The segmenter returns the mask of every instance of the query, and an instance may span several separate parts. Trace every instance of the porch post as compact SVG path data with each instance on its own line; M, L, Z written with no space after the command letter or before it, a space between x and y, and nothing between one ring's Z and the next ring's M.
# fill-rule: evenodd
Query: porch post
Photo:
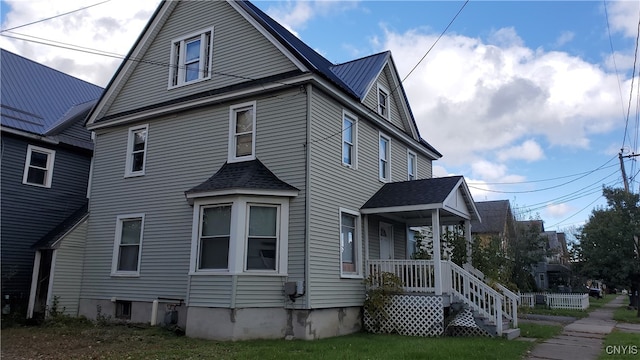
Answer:
M369 258L369 234L368 227L369 229L368 219L368 215L364 214L363 213L362 219L363 217L363 228L364 250L364 257L365 275L367 278L370 274L369 275L370 269L368 264Z
M442 295L443 291L442 286L442 278L441 257L441 253L440 234L441 230L439 218L439 209L435 209L432 213L432 223L433 245L434 274L435 280L435 295Z
M472 248L473 240L471 234L471 224L470 220L465 220L464 223L464 230L466 242L466 262L469 264L473 265L472 262Z

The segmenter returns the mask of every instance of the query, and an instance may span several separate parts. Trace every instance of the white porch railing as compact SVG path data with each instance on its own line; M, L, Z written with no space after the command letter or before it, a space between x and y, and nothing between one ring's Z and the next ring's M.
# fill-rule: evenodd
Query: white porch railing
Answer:
M520 300L519 296L501 284L499 283L494 283L498 290L502 295L502 309L504 317L511 322L513 328L517 328L518 324L517 310ZM487 284L487 279L484 274L484 273L479 270L468 263L463 264L463 269L467 271Z
M498 292L485 283L451 261L441 261L442 278L441 283L442 293L451 294L488 319L494 325L499 336L502 334L502 313L517 314L517 310L509 303L509 311L503 311L503 295ZM434 269L434 261L430 260L367 260L367 275L372 275L372 287L380 284L380 277L383 272L393 273L401 279L404 291L409 292L423 292L430 293L435 292L436 284Z
M546 305L554 309L569 309L586 310L589 306L589 295L585 293L520 293L520 299L522 306L530 307L534 307L536 303L536 296L543 297Z
M404 291L409 292L425 292L429 293L435 291L435 283L434 262L431 260L368 260L368 275L373 274L373 286L377 286L380 282L380 275L384 272L393 273L401 279Z
M473 309L477 311L482 315L488 318L491 323L495 325L498 336L502 336L502 295L488 285L465 270L453 262L447 261L447 266L451 271L445 271L445 265L443 262L443 274L451 273L451 291L453 295L462 300Z

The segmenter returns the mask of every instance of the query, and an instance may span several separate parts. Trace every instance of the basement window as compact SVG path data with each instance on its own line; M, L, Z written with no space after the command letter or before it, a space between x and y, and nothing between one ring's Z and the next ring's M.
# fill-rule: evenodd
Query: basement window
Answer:
M130 320L131 318L131 313L132 305L131 301L116 301L116 312L115 317L118 319Z

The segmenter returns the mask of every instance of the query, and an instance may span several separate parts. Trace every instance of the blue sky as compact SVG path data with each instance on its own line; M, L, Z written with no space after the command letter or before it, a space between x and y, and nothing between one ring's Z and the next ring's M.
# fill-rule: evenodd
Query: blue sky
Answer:
M631 93L631 81L640 9L639 1L606 1L608 21L603 1L469 1L445 34L405 81L404 86L422 136L445 155L433 165L435 175L461 174L465 176L477 201L507 199L524 217L540 215L548 229L561 231L584 223L593 207L604 205L600 189L603 184L622 186L617 154L624 144L626 154L637 153L638 78ZM339 63L386 50L392 51L394 61L402 78L417 64L465 2L458 1L256 1L257 5L286 26L332 62ZM119 59L40 44L54 41L117 54L126 54L158 3L154 0L127 1L113 0L81 11L1 34L0 47L99 85L105 86L119 63ZM65 2L35 1L2 1L2 30L94 4L99 1L74 0ZM626 163L627 174L633 177L640 169L629 158ZM625 137L626 110L631 95L630 118ZM638 193L639 182L633 180L631 189ZM26 35L38 42L24 41Z

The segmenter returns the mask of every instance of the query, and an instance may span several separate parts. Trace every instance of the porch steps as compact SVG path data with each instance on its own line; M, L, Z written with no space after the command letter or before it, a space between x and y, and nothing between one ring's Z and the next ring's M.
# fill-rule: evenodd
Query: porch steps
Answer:
M452 302L450 309L451 313L449 317L451 319L446 326L444 335L461 337L462 336L497 336L496 324L480 314L476 311L471 310L466 304L459 302ZM520 336L520 328L510 328L511 324L509 320L503 317L502 322L502 337L511 340Z

